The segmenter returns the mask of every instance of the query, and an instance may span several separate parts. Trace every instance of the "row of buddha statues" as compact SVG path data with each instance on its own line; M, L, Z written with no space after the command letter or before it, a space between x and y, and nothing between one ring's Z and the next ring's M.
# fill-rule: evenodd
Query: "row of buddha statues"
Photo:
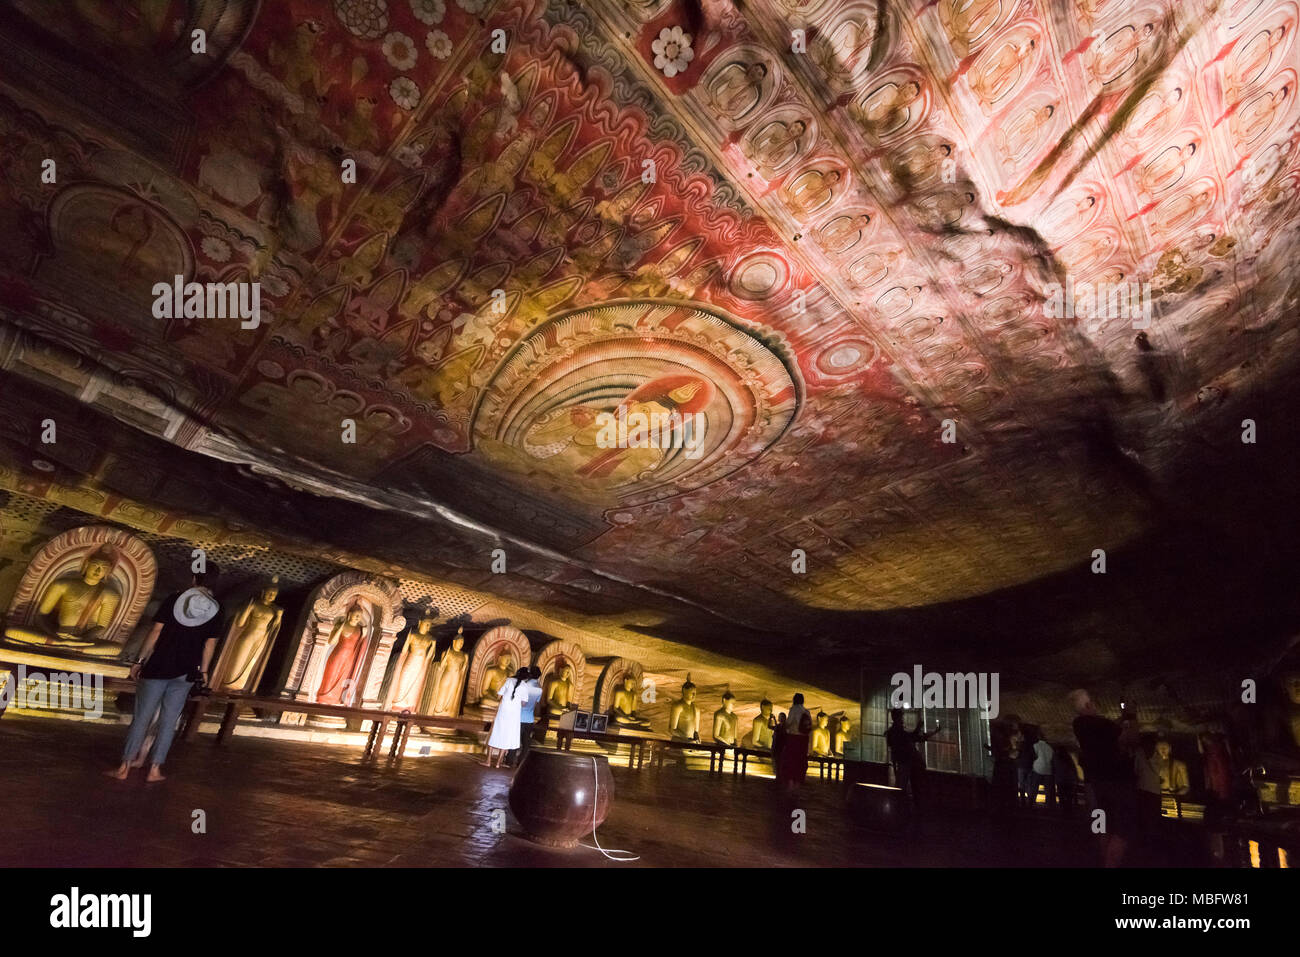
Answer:
M107 664L119 661L148 601L156 575L156 564L147 546L133 535L104 526L89 526L70 530L52 539L36 554L19 584L5 620L4 642L28 651ZM257 684L268 650L281 629L282 609L275 603L278 596L278 577L240 605L230 618L219 675L214 673L213 687L219 690L243 690Z
M534 651L523 632L506 624L487 629L468 652L463 624L447 639L440 655L436 615L424 613L406 630L405 604L398 582L347 570L318 585L308 598L298 626L290 631L281 675L262 681L273 647L284 630L278 577L262 584L228 613L226 633L208 680L214 691L251 694L271 683L270 694L321 704L358 706L440 716L458 716L466 704L495 710L507 680L526 664L538 665L543 675L543 712L554 719L581 706L587 660L581 648L571 641L553 640ZM103 525L77 527L52 538L36 553L20 581L5 620L4 643L44 655L96 663L81 667L125 674L124 651L152 595L158 568L146 542L124 530ZM650 722L637 711L643 668L636 662L616 657L605 664L594 689L593 709L609 715L612 725L632 731L651 732ZM770 749L774 727L771 701L763 700L747 734L741 739L735 698L728 689L713 716L712 736L715 743ZM696 687L689 677L669 709L668 735L679 740L700 740L701 716ZM846 717L817 714L809 749L818 756L839 753L851 727ZM395 659L390 661L404 629L406 634Z
M720 707L713 712L712 739L715 744L757 750L771 750L779 724L773 715L773 703L764 697L746 735L740 738L740 717L735 710L735 697L728 688L723 694ZM841 712L833 717L820 710L814 719L808 742L809 753L817 757L842 756L852 733L851 719ZM688 676L680 695L670 705L668 730L672 740L702 742L701 729L702 710L697 703L698 689ZM629 683L625 683L623 698L615 694L615 706L610 718L614 723L627 724L628 717L636 718L635 711L625 715L620 708L634 706L636 700Z

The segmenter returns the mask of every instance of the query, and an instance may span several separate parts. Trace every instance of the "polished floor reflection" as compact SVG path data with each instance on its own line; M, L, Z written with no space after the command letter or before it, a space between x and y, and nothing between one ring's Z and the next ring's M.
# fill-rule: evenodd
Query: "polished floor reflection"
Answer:
M858 827L845 815L839 785L812 777L793 799L778 798L772 781L669 767L632 772L615 760L616 802L597 835L602 846L640 855L636 864L614 863L592 849L554 850L524 840L506 802L510 772L484 769L471 754L447 754L365 766L353 748L238 737L225 748L215 748L209 735L176 747L161 785L147 785L139 774L124 785L101 775L116 760L126 728L10 716L0 722L0 775L8 793L0 823L0 865L319 866L997 866L1093 865L1094 849L1080 817L1070 825L1039 808L996 826L982 813L936 807L910 836L890 836ZM1159 854L1133 863L1196 863L1197 825L1172 823L1182 854ZM792 811L805 811L807 833L792 833ZM195 833L196 810L203 812L207 833Z

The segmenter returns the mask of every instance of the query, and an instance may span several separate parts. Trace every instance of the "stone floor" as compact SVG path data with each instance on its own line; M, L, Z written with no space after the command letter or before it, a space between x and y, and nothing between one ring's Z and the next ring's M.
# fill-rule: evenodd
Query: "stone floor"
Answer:
M472 754L447 754L362 765L358 749L239 736L220 749L206 733L192 744L176 743L162 784L147 785L139 771L125 784L101 775L116 761L126 728L10 716L0 722L0 778L5 784L0 820L0 865L135 866L630 866L607 860L595 849L555 850L524 840L507 806L508 771L483 769ZM811 777L794 799L779 798L773 781L676 768L631 771L614 761L615 804L597 835L602 846L640 855L634 866L1075 866L1095 863L1095 848L1081 823L1066 824L1047 812L1028 812L997 828L984 815L946 811L929 814L910 838L891 837L857 827L843 812L840 785ZM807 832L791 833L793 808L806 811ZM193 834L194 810L206 814L206 834ZM506 833L492 826L505 809Z

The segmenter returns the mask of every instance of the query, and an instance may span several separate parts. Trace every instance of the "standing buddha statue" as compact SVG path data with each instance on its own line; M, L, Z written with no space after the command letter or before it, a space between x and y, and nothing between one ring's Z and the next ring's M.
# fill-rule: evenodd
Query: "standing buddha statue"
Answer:
M237 614L232 624L231 646L223 665L223 674L218 677L214 685L215 690L231 692L250 692L264 653L274 641L280 629L283 609L275 604L279 588L279 579L276 575L258 596L250 599Z
M331 649L325 665L323 677L316 696L316 702L324 704L335 704L350 703L351 698L349 685L354 676L365 638L363 609L355 605L335 623L326 646Z

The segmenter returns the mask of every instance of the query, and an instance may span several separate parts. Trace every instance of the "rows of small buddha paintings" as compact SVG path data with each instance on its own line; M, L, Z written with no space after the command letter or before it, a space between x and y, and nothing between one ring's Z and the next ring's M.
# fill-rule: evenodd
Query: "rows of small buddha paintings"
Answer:
M618 656L591 662L577 642L547 637L538 643L509 623L493 625L470 641L464 622L451 631L433 610L422 610L409 621L399 582L351 570L335 574L312 589L293 624L286 628L278 578L263 582L227 613L225 634L208 677L212 691L223 694L263 694L305 703L456 717L467 708L489 713L498 706L503 685L523 666L539 668L544 713L551 718L589 707L622 733L666 731L672 739L769 750L777 724L771 701L764 699L747 729L737 713L735 696L727 689L709 727L704 722L696 686L689 676L669 706L667 729L654 729L640 705L656 698L640 662ZM106 524L75 527L52 537L35 553L19 582L5 618L1 660L30 660L114 678L129 674L129 649L158 579L158 565L148 544L128 531ZM819 756L843 754L853 731L848 715L818 713L810 734L810 753ZM286 711L285 722L302 722L307 715Z

